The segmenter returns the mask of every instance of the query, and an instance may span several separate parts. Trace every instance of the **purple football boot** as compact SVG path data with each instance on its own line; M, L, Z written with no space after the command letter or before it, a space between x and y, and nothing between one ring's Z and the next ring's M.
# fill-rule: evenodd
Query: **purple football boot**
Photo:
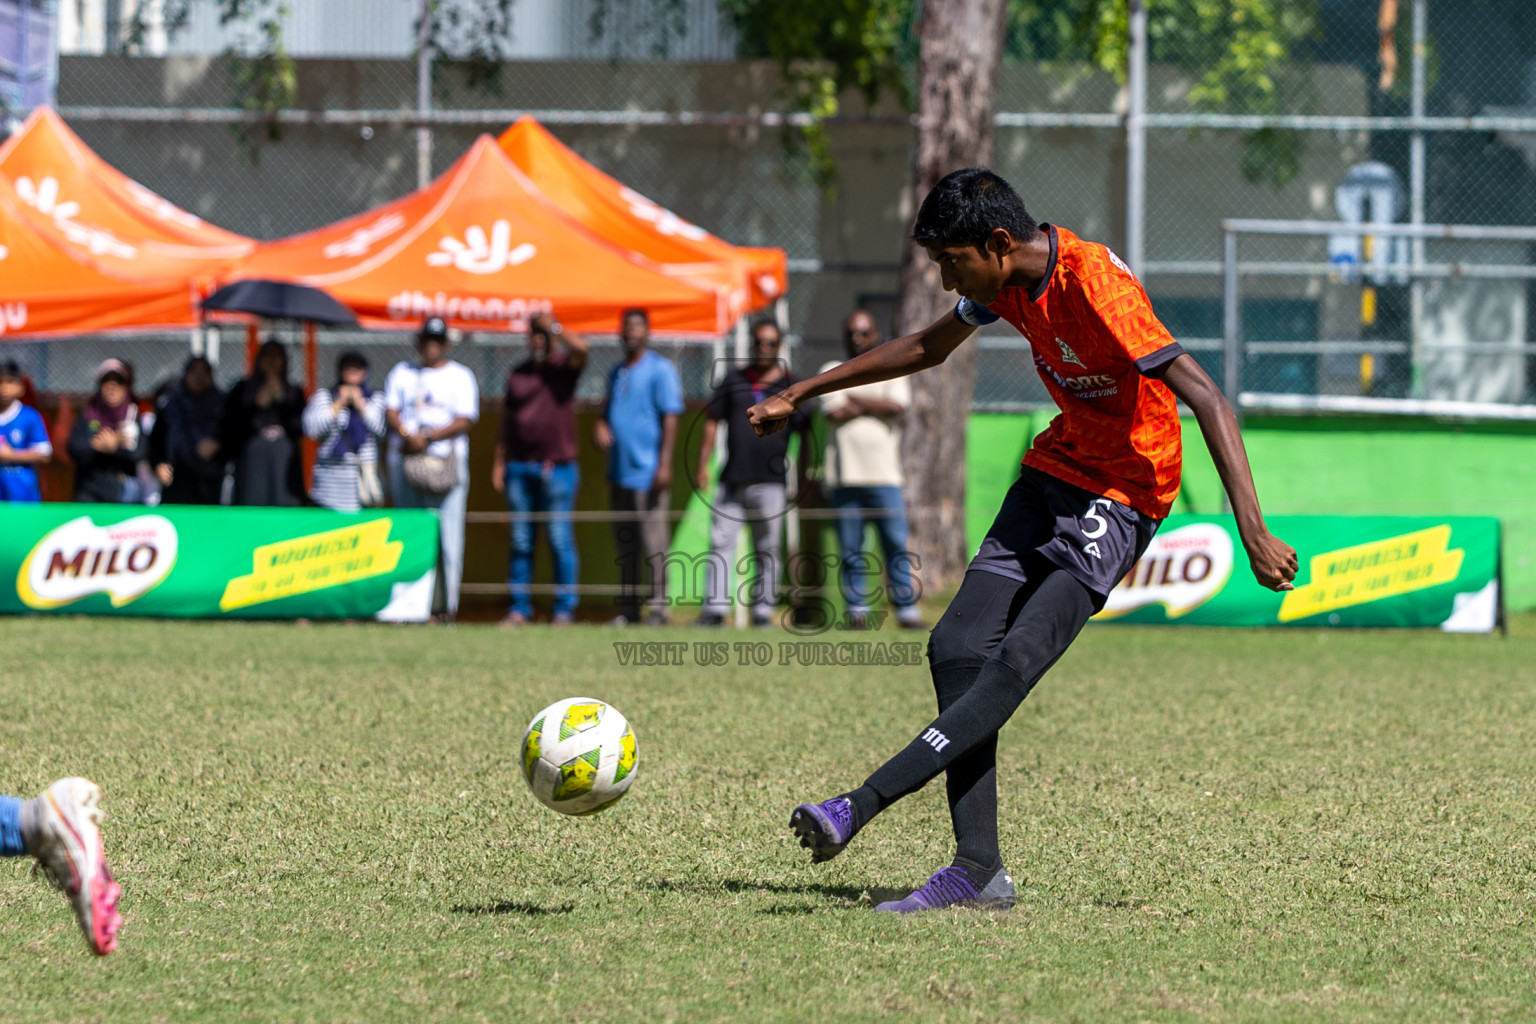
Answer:
M821 863L830 860L843 850L855 833L852 804L846 797L839 797L817 804L802 804L794 809L789 825L800 840L800 846L812 850L812 863Z
M950 866L939 870L919 889L901 901L890 901L879 904L875 911L906 914L923 912L951 907L967 907L1003 911L1009 911L1016 903L1015 887L1005 869L1000 869L986 886L979 890L960 867Z

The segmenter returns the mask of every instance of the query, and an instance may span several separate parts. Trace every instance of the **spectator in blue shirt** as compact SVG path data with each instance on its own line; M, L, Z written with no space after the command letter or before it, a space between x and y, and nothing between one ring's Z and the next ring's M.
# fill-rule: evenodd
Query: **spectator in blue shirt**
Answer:
M647 312L633 308L623 313L621 331L625 360L610 373L603 415L596 425L594 439L598 448L608 452L611 508L621 516L613 523L621 578L618 624L639 622L639 588L644 561L650 576L648 622L663 626L668 620L664 563L670 544L670 491L678 415L684 410L680 378L672 362L648 348L650 326Z
M22 402L26 387L20 368L15 361L0 362L0 501L15 502L40 502L41 496L36 467L49 461L52 456L52 447L42 418L38 411Z

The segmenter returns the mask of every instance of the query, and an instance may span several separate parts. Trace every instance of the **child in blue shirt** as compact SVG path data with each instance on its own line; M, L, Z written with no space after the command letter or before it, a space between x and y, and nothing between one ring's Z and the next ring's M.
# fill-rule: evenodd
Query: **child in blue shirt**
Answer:
M36 467L49 461L52 456L52 448L42 417L37 410L22 403L25 385L18 363L9 360L0 363L0 501L15 502L39 502L41 497Z

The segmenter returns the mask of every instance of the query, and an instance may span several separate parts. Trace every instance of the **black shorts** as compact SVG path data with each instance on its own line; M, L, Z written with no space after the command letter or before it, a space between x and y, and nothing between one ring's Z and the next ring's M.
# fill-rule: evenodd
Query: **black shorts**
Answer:
M1039 559L1071 574L1099 597L1099 607L1144 552L1162 522L1123 504L1071 484L1036 469L1025 467L1006 495L1000 511L968 568L980 570L1024 582L1040 572Z

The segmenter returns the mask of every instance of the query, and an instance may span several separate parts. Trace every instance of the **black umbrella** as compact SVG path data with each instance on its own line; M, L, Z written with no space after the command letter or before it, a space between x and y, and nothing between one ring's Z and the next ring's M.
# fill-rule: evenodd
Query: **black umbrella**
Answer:
M355 316L347 307L323 290L302 284L261 279L239 281L221 288L202 302L202 309L253 314L268 319L286 319L334 325L358 325Z

